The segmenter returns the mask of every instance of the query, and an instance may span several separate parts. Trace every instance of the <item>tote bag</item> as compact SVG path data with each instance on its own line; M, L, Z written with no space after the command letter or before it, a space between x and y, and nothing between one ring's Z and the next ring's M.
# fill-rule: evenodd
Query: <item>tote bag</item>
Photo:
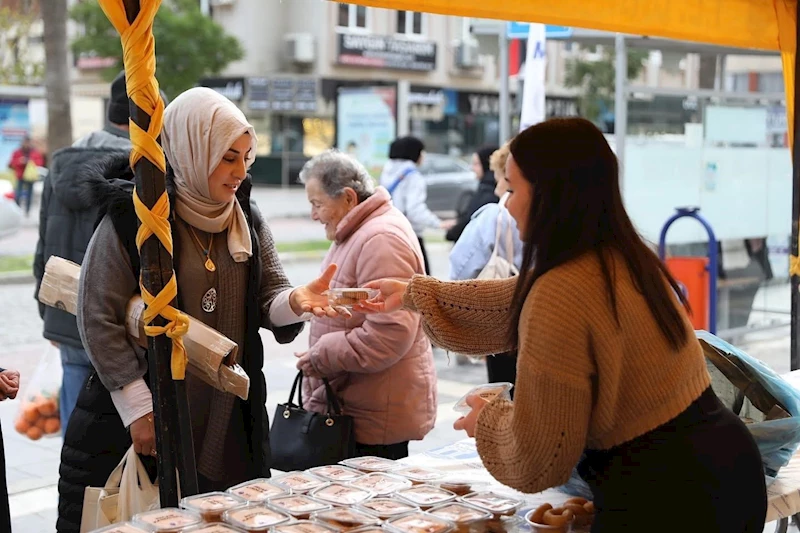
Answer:
M500 256L500 242L504 219L508 213L504 207L507 196L505 194L498 204L500 208L496 223L496 237L493 250L489 260L476 279L502 279L511 277L517 275L519 272L514 263L513 229L510 221L505 227L505 257Z

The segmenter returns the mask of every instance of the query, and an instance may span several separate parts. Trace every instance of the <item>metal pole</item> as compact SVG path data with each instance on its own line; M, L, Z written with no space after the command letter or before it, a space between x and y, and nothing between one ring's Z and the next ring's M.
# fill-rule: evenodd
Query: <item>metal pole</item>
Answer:
M800 73L800 54L796 54L794 69L795 74L794 95L786 95L786 98L793 98L794 104L793 123L789 126L793 128L793 144L792 148L793 170L792 220L791 243L790 247L792 256L797 258L800 253L798 246L798 239L800 212L800 146L798 122L800 98L800 86L798 82L798 73ZM791 371L800 368L800 343L798 327L798 314L800 310L800 277L792 274L791 281L790 356ZM800 19L797 20L796 34L800 43ZM797 12L800 16L800 1L797 5Z
M409 103L410 83L408 80L402 79L397 82L397 136L400 137L407 136L409 133L410 120L409 113Z
M620 189L624 196L625 140L627 129L627 52L624 34L616 33L615 40L616 61L615 68L615 119L614 126L616 146L616 153L619 163L619 175Z
M501 145L509 139L510 135L510 100L509 77L509 44L505 24L500 29L498 42L499 46L500 78L499 111L499 144Z
M165 334L157 337L149 337L148 358L151 370L150 377L153 400L159 483L160 503L161 507L176 507L178 503L178 472L180 475L182 496L197 494L198 490L192 437L185 386L185 382L172 380L171 367L172 342ZM144 287L153 295L158 294L174 274L172 257L154 234L141 246L141 276ZM165 176L151 161L143 157L137 163L134 170L136 193L150 210L165 191ZM149 127L151 117L130 99L131 120L146 132ZM141 10L139 0L123 0L127 18L132 25ZM152 324L159 327L165 325L164 318L158 317Z

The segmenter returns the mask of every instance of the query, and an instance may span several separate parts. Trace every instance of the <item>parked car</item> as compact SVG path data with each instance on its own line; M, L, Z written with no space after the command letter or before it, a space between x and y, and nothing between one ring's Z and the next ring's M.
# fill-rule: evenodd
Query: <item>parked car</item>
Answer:
M428 185L427 190L427 205L431 211L447 216L453 216L465 209L478 186L478 182L475 174L468 163L456 157L447 155L426 153L419 171L425 176Z
M9 181L4 180L0 180L0 239L14 235L20 228L22 223L23 215L22 210L16 205L13 187Z

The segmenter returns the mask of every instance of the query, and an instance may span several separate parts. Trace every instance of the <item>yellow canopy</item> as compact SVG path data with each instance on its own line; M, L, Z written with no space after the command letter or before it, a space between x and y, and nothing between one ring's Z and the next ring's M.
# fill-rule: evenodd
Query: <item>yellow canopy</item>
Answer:
M710 43L726 46L781 51L783 61L787 106L788 124L793 125L794 61L796 46L796 0L370 0L350 0L351 4L479 18L535 22ZM790 141L793 133L791 125L789 129Z

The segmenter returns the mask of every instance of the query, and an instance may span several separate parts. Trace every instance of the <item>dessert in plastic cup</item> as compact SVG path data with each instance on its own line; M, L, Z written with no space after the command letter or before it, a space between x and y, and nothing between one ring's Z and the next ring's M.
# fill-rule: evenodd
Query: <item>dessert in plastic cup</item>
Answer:
M385 472L394 470L398 468L398 464L392 460L379 457L366 456L342 460L340 464L351 467L358 470L366 472Z
M274 483L283 488L289 489L294 493L305 493L327 484L327 481L307 472L299 471L292 471L279 476L274 479Z
M159 533L183 533L191 527L202 523L203 519L200 515L193 512L182 509L170 508L166 508L140 513L133 517L133 522L148 527L151 531Z
M291 489L285 489L278 486L270 480L265 478L261 478L242 483L228 489L226 492L233 494L249 502L263 502L270 498L278 496L291 494Z
M285 512L297 519L308 519L312 513L330 509L332 505L306 495L298 494L297 495L285 496L269 499L269 505L277 509Z
M514 515L523 502L516 499L491 492L475 492L460 498L460 501L489 512L496 516L507 516Z
M309 472L320 478L330 481L339 482L347 482L355 480L364 475L363 472L341 465L327 465L310 469Z
M398 533L448 533L454 529L454 524L451 522L424 512L416 512L389 520L386 525L389 529Z
M419 511L419 506L415 505L411 503L394 498L375 498L365 502L358 507L359 509L375 515L384 520L408 513Z
M574 531L588 531L594 520L595 509L594 503L583 498L573 497L555 509L551 504L543 504L527 513L525 519L534 529L538 526L541 531L561 531L558 527L564 528L564 523L568 522Z
M373 526L380 527L381 520L375 516L359 510L350 508L334 508L329 510L318 512L311 516L314 521L321 522L342 532L356 530L368 526Z
M383 472L374 472L361 477L349 483L349 485L370 491L377 496L384 496L412 486L411 480L395 475Z
M431 482L432 481L438 480L444 477L443 473L420 467L408 466L394 471L392 473L405 477L418 484Z
M438 483L439 487L454 493L459 496L465 496L475 491L473 489L473 483L465 480L448 480L446 481L442 481Z
M463 503L455 502L450 503L442 504L430 509L428 513L438 517L452 522L456 524L467 524L482 520L488 520L494 516L487 511Z
M455 500L457 495L444 489L431 485L416 485L410 488L397 491L396 495L402 499L419 506L423 510L433 507L437 505Z
M532 510L526 514L526 521L534 533L572 533L575 517L571 510L559 509L557 513L552 516L545 517L545 512L540 511L544 506L539 508ZM547 513L555 511L551 506L547 506L552 508Z
M382 526L378 525L370 525L372 526L367 526L352 530L348 533L386 533L386 530Z
M272 529L272 533L336 533L337 530L324 524L307 520L302 520L276 526Z
M114 524L100 529L94 530L90 533L150 533L150 529L145 529L130 522L124 522L126 523Z
M340 506L350 506L359 504L373 497L373 492L357 487L340 483L332 483L310 493L311 496L321 501Z
M193 528L188 529L186 533L242 533L242 530L235 528L234 527L224 523L213 523L211 524L204 524L192 527Z
M221 492L212 492L183 498L180 503L180 507L200 515L204 521L209 523L222 522L222 516L225 511L244 504L245 500L233 494Z
M457 401L453 409L458 412L469 412L471 409L466 401L467 397L477 395L488 403L498 397L508 400L510 400L510 391L513 387L513 384L506 382L499 382L481 385L474 388Z
M246 505L228 510L223 514L223 520L228 524L235 527L239 530L249 533L262 533L267 531L273 526L291 521L291 518L288 514L272 508L263 503L251 503Z
M328 297L329 304L333 307L342 307L350 309L355 305L373 298L378 295L379 291L373 289L355 288L336 288L327 290L323 293Z

